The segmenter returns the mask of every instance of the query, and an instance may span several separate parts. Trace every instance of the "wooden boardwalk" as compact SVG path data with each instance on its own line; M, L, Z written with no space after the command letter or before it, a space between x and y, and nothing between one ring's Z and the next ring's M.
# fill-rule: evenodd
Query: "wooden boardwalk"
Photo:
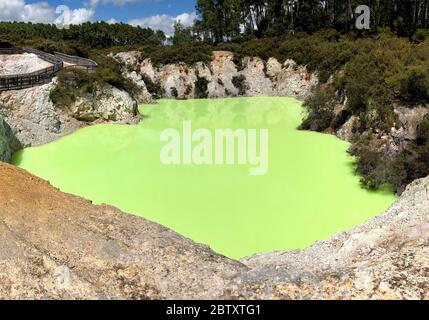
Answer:
M52 64L52 66L30 73L19 74L0 76L0 91L19 90L48 83L54 78L59 71L66 67L74 67L83 68L88 71L93 70L97 67L97 63L91 60L83 58L71 56L55 52L53 55L39 50L28 48L0 48L0 54L6 55L9 54L18 54L29 53L36 54L41 59Z

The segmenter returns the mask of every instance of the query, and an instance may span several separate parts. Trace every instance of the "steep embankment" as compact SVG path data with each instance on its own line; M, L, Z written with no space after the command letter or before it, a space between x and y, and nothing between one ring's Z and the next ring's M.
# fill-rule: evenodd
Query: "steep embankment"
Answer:
M198 245L159 225L121 212L109 206L95 206L80 198L62 193L52 187L46 182L12 166L0 163L0 224L2 243L0 254L1 298L92 298L103 299L123 298L136 299L212 297L220 296L227 281L239 271L247 269L238 262L234 262L215 254L206 247Z
M55 140L80 128L89 124L104 122L117 122L122 123L133 122L137 115L137 103L131 98L129 94L107 84L92 94L87 95L76 100L67 108L62 108L55 106L51 99L50 94L57 84L55 79L51 83L23 90L9 91L0 93L0 116L4 117L23 146L27 147L44 144Z
M60 83L55 77L50 83L22 90L4 91L0 93L0 114L10 126L14 134L24 147L39 145L50 142L89 124L103 122L117 122L121 123L134 122L138 120L137 103L127 91L120 90L104 81L100 81L84 93L69 100L67 105L59 105L54 103L53 94L64 83ZM21 74L36 71L51 65L34 54L0 55L0 75ZM77 90L86 86L73 79L68 79L68 85ZM80 71L79 75L93 75ZM66 69L77 72L79 69Z
M343 233L303 251L270 253L246 259L241 262L232 261L213 252L206 246L199 245L157 224L126 214L107 206L97 206L77 197L61 193L46 182L10 165L0 164L0 223L2 242L0 257L0 298L125 298L129 299L156 298L221 298L292 299L327 298L349 299L358 298L428 298L429 221L426 209L429 205L429 179L420 180L412 184L397 203L385 214L351 231Z
M257 57L245 57L237 66L232 52L224 51L214 51L212 61L207 64L200 62L192 66L184 64L169 64L162 66L155 66L150 59L141 59L141 53L133 51L119 53L113 56L123 65L123 75L140 84L145 79L161 87L163 97L170 98L188 99L205 97L212 98L219 98L241 96L287 96L302 99L308 96L311 92L312 87L318 83L317 75L310 73L304 66L298 66L293 60L287 60L283 64L272 57L266 62Z

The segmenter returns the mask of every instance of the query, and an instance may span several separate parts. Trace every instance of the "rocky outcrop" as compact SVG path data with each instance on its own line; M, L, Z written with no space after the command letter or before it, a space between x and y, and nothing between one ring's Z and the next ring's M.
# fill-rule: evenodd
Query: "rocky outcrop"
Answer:
M360 119L356 116L351 116L345 123L341 128L339 128L336 135L339 138L346 141L352 141L354 138L355 133L353 129L355 125L359 120Z
M142 72L139 70L145 66L145 64L140 62L142 61L141 53L137 51L130 51L128 52L122 52L115 55L111 54L110 53L109 57L114 58L122 64L122 75L126 78L131 80L135 84L138 89L139 90L133 94L139 104L152 104L156 103L155 99L152 94L148 91L146 83L143 79L142 75L146 75L151 81L155 82L154 74L148 67L147 72Z
M352 230L339 234L328 240L301 251L267 253L238 261L233 261L215 253L206 246L197 244L155 223L123 213L109 206L95 206L81 198L61 193L46 182L12 166L0 163L0 224L2 243L0 254L0 299L34 298L39 299L229 299L233 298L260 299L429 299L429 218L427 210L429 206L429 178L414 182L394 205L384 214Z
M11 129L7 123L6 123L2 117L0 117L0 161L6 162L10 162L12 154L21 148L21 147L20 143L14 135Z
M370 119L361 120L360 116L351 115L348 119L341 127L336 130L336 135L341 139L351 142L356 141L363 137L367 137L370 140L371 148L385 155L387 159L392 159L406 148L408 141L414 141L417 137L417 130L420 123L429 113L429 105L421 104L416 106L400 104L396 102L392 105L396 120L393 127L386 132L379 130L368 129L362 133L358 130L353 130L360 126L360 121L372 121L370 113ZM334 110L336 117L345 109L346 101L336 102ZM374 114L374 118L378 115Z
M288 59L281 66L276 59L272 58L267 62L267 71L274 84L274 92L279 96L286 96L295 97L302 100L308 97L311 93L313 87L317 85L318 81L317 75L308 71L306 67L297 65L293 60Z
M420 105L412 107L401 105L396 104L394 107L394 111L398 118L399 124L404 131L404 139L411 140L415 140L417 136L417 128L420 123L429 112L429 105Z
M137 103L125 92L108 85L98 89L95 94L80 98L67 109L60 108L54 105L50 97L50 94L57 84L55 79L51 83L23 90L5 91L0 94L0 116L3 116L10 126L18 139L24 147L41 145L53 141L82 127L95 122L101 122L112 121L124 123L130 122L134 122L137 115Z
M39 145L53 141L66 134L72 132L81 126L80 124L69 117L63 111L56 108L50 99L50 93L53 89L55 85L55 81L48 84L27 89L21 90L2 92L0 95L0 102L3 104L0 108L0 113L10 125L19 141L23 144L24 147Z
M266 62L257 57L246 57L241 61L240 66L235 65L233 53L226 51L214 51L212 61L206 65L200 62L192 66L181 64L170 64L159 67L153 65L150 59L141 60L141 56L137 51L119 53L113 56L123 65L124 75L134 81L138 86L145 87L140 84L144 80L137 77L143 75L162 87L166 98L192 99L196 97L195 83L198 77L204 77L208 80L207 97L212 98L234 97L239 95L250 96L288 96L303 99L309 95L312 89L318 82L317 75L308 71L304 66L298 66L293 60L288 60L283 63L278 62L275 58L271 58ZM240 77L244 79L244 92L238 88L235 79ZM128 70L133 70L134 75Z
M141 74L140 74L135 71L123 71L123 75L124 77L129 79L135 84L138 89L134 94L134 98L135 98L137 103L140 104L155 104L156 102L155 98L153 96L148 90L146 84L143 79Z
M68 108L68 110L72 117L80 121L86 122L103 121L125 121L130 120L137 115L137 102L127 93L107 84L102 87L98 87L95 92L86 96L80 97Z
M184 64L171 64L161 68L157 77L164 91L164 97L169 98L189 99L194 97L194 92L195 88L194 84L196 80L196 70Z

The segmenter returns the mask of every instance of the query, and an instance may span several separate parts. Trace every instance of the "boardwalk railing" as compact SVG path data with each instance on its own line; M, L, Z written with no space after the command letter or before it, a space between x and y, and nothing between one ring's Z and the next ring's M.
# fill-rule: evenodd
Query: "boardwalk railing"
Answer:
M98 66L96 62L92 60L84 58L69 55L57 52L54 52L55 56L61 59L62 61L67 63L73 66L82 67L80 68L85 68L88 70L93 70Z
M21 54L25 52L23 49L17 48L0 48L0 54Z
M7 48L5 49L0 49L0 54L16 54L31 53L35 54L40 58L52 64L52 66L29 73L10 75L0 76L0 91L17 90L28 88L38 85L49 83L56 75L60 71L64 68L64 62L80 67L86 68L88 70L93 70L98 66L94 61L82 58L65 55L60 53L56 53L53 55L39 50L28 48Z

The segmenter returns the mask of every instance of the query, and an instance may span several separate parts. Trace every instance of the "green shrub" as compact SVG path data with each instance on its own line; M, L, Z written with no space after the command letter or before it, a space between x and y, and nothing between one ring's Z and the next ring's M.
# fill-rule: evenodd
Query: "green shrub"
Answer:
M176 99L178 98L178 92L177 88L173 87L170 88L171 96Z
M427 114L422 121L421 121L417 127L417 134L416 141L417 145L422 146L427 145L429 141L429 117Z
M335 101L335 95L331 86L327 88L323 86L318 86L315 90L312 95L305 100L304 105L308 112L308 116L303 122L300 127L300 129L305 130L309 130L321 132L329 128L331 124L335 117L333 110L333 108Z
M152 62L155 66L160 66L170 64L184 63L189 66L193 65L198 62L208 63L211 61L213 48L207 44L197 43L189 43L185 44L171 46L146 46L139 48L142 52L142 59L150 58Z
M405 78L401 82L401 94L404 96L413 100L422 100L429 101L429 66L424 67L420 66L418 67L411 67L406 74Z
M63 69L58 75L57 85L55 87L50 93L50 97L54 104L55 105L61 108L66 108L70 106L79 97L85 96L91 94L95 92L97 83L97 79L95 75L76 68L69 69Z
M383 154L375 150L377 148L373 145L372 136L370 135L364 135L357 141L353 145L349 150L350 154L356 157L356 171L361 177L361 184L366 188L374 190L384 185L388 184L389 166L387 165L388 161Z
M142 79L144 82L148 91L152 94L152 96L156 98L157 99L161 98L164 94L164 90L161 85L161 84L153 82L146 74L142 74Z
M429 30L425 29L417 29L415 33L412 38L414 42L419 43L426 41L428 38L429 40Z
M429 149L428 145L424 145L420 146L412 144L409 144L387 167L390 173L388 180L395 188L399 194L404 191L406 186L415 180L429 176Z
M122 74L122 69L120 63L114 59L105 55L98 53L93 53L91 57L93 60L97 62L98 66L96 69L95 74L96 80L102 83L107 83L119 89L128 92L134 98L138 93L139 89L135 83L131 79L125 78Z
M234 86L238 89L239 93L240 96L244 96L246 93L248 89L248 87L246 81L246 77L243 75L238 75L240 76L235 76L232 78L232 82Z
M195 97L198 98L202 99L208 97L208 87L209 81L204 77L200 77L197 73L197 79L195 83Z
M67 107L75 101L77 97L81 97L95 92L97 87L100 87L107 83L119 89L126 91L133 97L137 95L139 89L132 81L123 77L121 71L120 65L113 59L101 56L96 56L96 61L99 64L95 72L88 72L84 70L76 68L71 68L63 69L58 75L58 83L56 87L50 94L51 98L55 105L62 107Z

